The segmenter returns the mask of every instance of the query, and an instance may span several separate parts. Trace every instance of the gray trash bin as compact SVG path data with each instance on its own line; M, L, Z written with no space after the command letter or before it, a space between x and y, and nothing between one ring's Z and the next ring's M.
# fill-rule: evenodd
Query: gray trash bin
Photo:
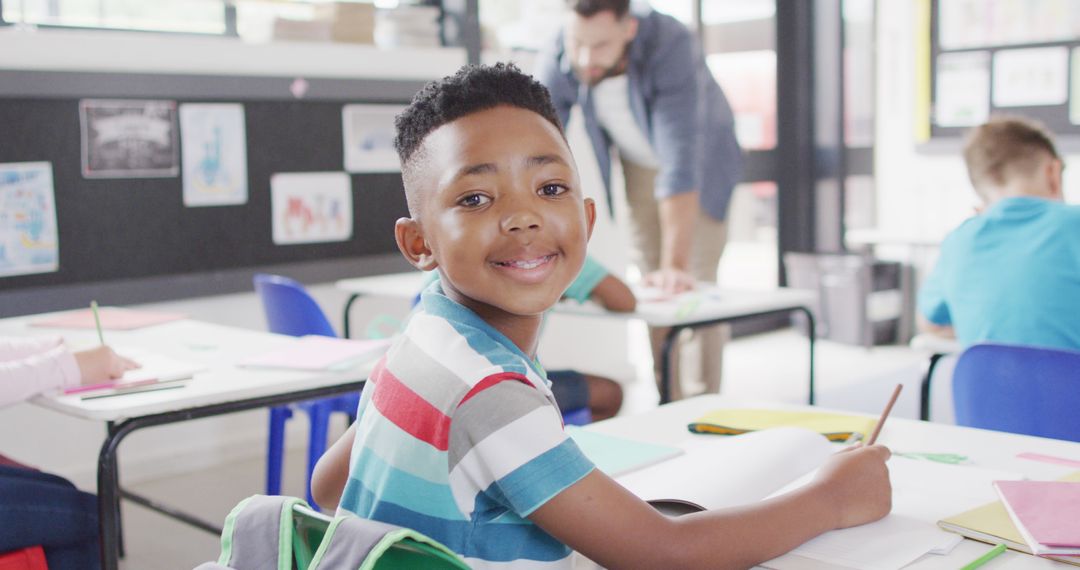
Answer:
M912 333L911 267L897 262L876 260L867 255L847 253L800 253L791 252L783 254L789 287L818 291L818 300L815 309L818 326L816 331L820 338L868 347L876 344L907 343Z

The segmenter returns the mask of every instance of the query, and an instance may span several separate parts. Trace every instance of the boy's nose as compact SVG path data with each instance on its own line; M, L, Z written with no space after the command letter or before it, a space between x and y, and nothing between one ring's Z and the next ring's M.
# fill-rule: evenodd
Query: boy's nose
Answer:
M526 207L514 207L503 216L502 227L503 231L509 233L515 233L530 230L537 230L542 227L541 218L532 208Z

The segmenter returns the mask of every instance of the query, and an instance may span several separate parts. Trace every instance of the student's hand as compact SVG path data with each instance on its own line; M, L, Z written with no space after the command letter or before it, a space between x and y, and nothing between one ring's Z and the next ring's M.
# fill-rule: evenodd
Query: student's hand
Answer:
M646 275L643 280L644 285L661 289L665 294L674 295L695 289L696 281L690 273L679 269L671 268L663 268Z
M835 455L821 468L813 483L821 487L837 510L836 528L845 528L879 520L891 511L892 492L886 462L892 453L886 446L874 445L867 447L853 447Z
M81 374L81 381L84 385L97 383L120 378L126 371L139 368L140 364L116 354L110 347L101 346L93 349L75 352L74 356Z

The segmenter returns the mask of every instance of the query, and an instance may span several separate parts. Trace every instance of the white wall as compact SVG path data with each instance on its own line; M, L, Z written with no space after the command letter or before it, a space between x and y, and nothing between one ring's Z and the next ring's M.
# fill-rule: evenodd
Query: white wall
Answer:
M916 65L916 28L915 15L918 2L883 1L878 1L877 73L878 77L876 121L876 165L878 227L883 233L921 239L939 239L973 213L977 200L968 180L958 144L951 152L936 151L932 154L919 150L915 141ZM1065 193L1067 201L1080 202L1080 171L1065 169ZM1076 162L1080 155L1065 155L1066 163Z

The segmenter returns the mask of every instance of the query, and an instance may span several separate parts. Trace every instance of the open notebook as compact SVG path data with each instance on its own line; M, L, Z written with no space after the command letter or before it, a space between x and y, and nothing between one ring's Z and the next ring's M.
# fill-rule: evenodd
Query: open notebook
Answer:
M730 437L696 436L681 445L684 454L616 478L619 483L666 514L676 516L704 509L717 509L752 503L789 491L809 482L817 469L843 447L832 443L818 433L802 428L780 427ZM935 481L953 478L959 486L972 477L960 467L894 458L889 467L905 474L893 480L895 512L879 521L858 527L826 533L797 548L789 555L764 563L765 567L783 570L807 567L807 560L865 570L896 570L931 552L947 552L961 540L912 513L903 512L900 505L936 489ZM942 496L949 490L942 487Z

